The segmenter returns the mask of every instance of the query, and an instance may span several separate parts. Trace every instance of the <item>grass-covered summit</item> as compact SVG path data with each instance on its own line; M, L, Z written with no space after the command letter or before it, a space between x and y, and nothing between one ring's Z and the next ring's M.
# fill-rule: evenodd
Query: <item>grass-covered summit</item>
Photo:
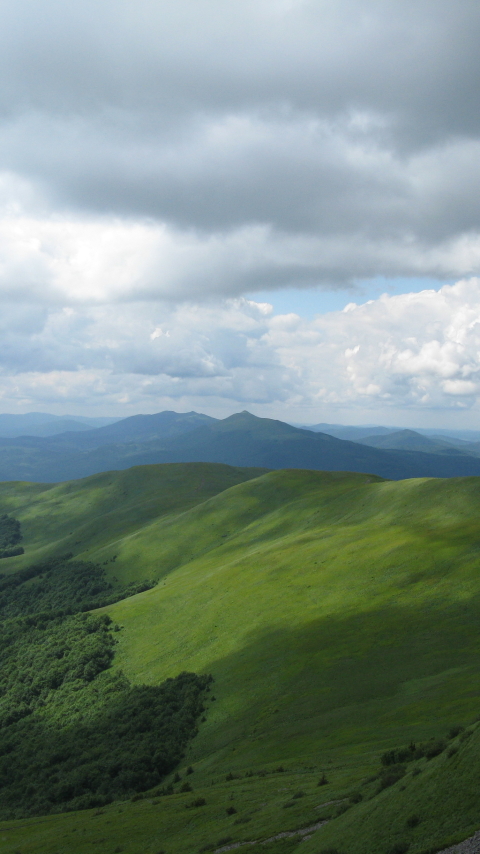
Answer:
M230 842L261 840L332 818L306 842L290 836L268 844L274 853L299 849L307 854L335 848L344 854L390 854L396 844L417 854L480 827L480 810L474 782L480 772L475 736L447 741L452 727L469 725L480 715L480 483L476 478L390 482L369 475L291 470L262 473L195 464L107 474L60 486L2 484L0 511L13 513L23 526L25 555L3 561L10 571L68 542L76 545L75 558L103 564L112 583L124 584L154 576L156 587L103 609L121 627L113 669L121 668L132 683L156 684L185 670L214 676L214 694L185 759L172 795L121 806L121 820L108 811L96 823L103 830L87 840L73 835L74 818L43 826L42 837L31 825L29 843L32 853L52 850L53 840L71 832L70 850L100 852L119 845L112 823L120 821L130 840L124 852L180 852L223 847L218 841L230 836ZM432 739L447 739L445 750L430 758L424 753L386 788L381 788L381 754ZM193 794L180 791L191 765ZM25 839L21 827L12 836L12 852ZM455 794L455 810L445 807L449 787ZM419 824L407 825L419 800ZM188 806L202 798L204 806Z

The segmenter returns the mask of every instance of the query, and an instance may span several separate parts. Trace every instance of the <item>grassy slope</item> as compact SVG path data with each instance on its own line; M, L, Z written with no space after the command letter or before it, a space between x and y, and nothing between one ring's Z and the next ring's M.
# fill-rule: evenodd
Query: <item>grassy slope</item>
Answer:
M103 545L94 520L89 522L89 554L102 555L112 544L105 527L111 518L119 556L114 569L124 577L145 577L155 562L165 576L160 586L107 609L123 627L116 662L135 681L155 682L186 669L214 673L216 698L185 761L195 763L195 793L206 793L207 805L202 813L184 811L189 795L175 795L156 804L144 803L113 806L96 818L92 813L29 822L8 833L9 850L62 851L62 836L81 826L85 835L70 838L67 849L81 852L113 850L119 821L130 836L125 852L197 851L200 845L219 838L226 829L236 839L261 839L276 831L310 824L323 812L314 809L325 800L344 797L378 766L378 755L385 748L443 733L450 724L469 721L478 716L480 641L477 622L480 615L479 536L480 484L476 478L441 481L422 480L393 483L362 475L293 471L274 472L235 486L189 508L179 500L176 512L155 519L154 509L141 530L122 531L122 520L102 515ZM388 851L381 803L393 813L399 784L371 801L363 803L322 829L300 850L313 853L328 841L346 852ZM422 791L433 816L409 834L419 840L414 851L433 838L448 787L453 787L451 765L461 761L461 751L444 773L445 755L431 761L423 776L407 781L397 824L390 835L396 840ZM468 797L469 776L462 772L455 811L437 833L464 835L480 823L480 807ZM23 488L24 525L40 540L41 520L31 504L38 486ZM244 771L281 764L288 770L284 775L244 778ZM99 484L93 509L102 508L109 475L100 475L83 483ZM239 826L224 812L231 796L250 821ZM82 498L77 485L63 485L82 519ZM2 496L5 510L13 507L14 484L5 484ZM131 483L131 497L120 508L126 519L139 500ZM421 781L442 771L445 786L422 787ZM307 793L289 810L282 805L298 787ZM271 850L290 851L299 840L280 840ZM320 770L326 770L331 783L320 790L315 786ZM229 770L242 774L243 780L224 783ZM88 835L93 825L103 828L104 837ZM472 752L476 736L464 744Z
M56 485L16 482L0 483L0 513L11 513L21 520L25 555L0 561L0 572L13 571L43 559L46 555L73 552L77 558L99 561L110 560L116 553L119 558L111 570L121 581L160 575L157 554L157 542L148 547L146 539L140 552L132 562L132 548L125 545L133 535L137 536L155 520L177 515L237 483L262 473L259 469L242 469L221 465L199 463L135 467L124 471L100 473L81 480Z

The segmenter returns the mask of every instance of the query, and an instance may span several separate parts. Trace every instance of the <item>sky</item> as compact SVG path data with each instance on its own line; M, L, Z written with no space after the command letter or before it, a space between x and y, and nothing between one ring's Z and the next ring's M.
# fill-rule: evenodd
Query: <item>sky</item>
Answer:
M1 0L0 72L0 412L48 411L56 414L115 415L194 409L220 418L245 408L258 415L306 424L322 422L477 428L480 408L480 62L480 4L475 0L242 0L94 0Z

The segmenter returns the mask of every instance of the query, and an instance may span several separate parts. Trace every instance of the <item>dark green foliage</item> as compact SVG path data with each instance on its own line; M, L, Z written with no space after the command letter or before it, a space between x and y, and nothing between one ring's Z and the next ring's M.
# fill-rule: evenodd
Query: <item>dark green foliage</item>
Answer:
M5 514L0 517L0 550L16 545L21 541L22 537L21 533L20 522L14 518Z
M202 696L211 679L186 672L157 686L132 686L121 673L108 673L116 644L109 616L84 613L88 607L127 596L131 588L115 593L102 568L93 564L69 560L69 555L0 578L0 819L100 806L115 798L135 795L156 786L178 764L190 739L196 734L196 722L203 709Z
M392 848L389 850L389 854L406 854L409 848L409 843L401 841L394 844Z
M410 816L409 816L406 821L406 826L409 828L413 828L417 826L420 822L420 819L418 815L414 814Z
M36 614L17 620L11 620L0 623L0 739L4 738L4 728L30 715L36 710L43 707L56 691L67 685L78 691L109 666L113 658L113 639L109 629L111 621L108 616L77 615L68 619L56 618L50 620L46 614Z
M23 547L18 545L22 539L20 522L13 517L3 514L0 518L0 559L25 553Z
M180 788L180 792L183 793L189 792L193 791L192 787L188 782L184 782Z
M0 578L0 619L42 612L49 612L71 614L102 607L153 587L155 582L145 581L116 590L106 578L104 569L94 563L70 560L71 555L67 554L19 571L14 574Z
M410 743L408 746L391 750L384 753L381 758L382 765L387 766L411 761L424 755L420 748L418 748L414 743Z
M292 799L299 799L305 796L305 792L301 791L297 791L292 797Z
M46 705L28 717L0 729L0 817L7 818L100 806L114 799L149 789L157 785L178 763L189 740L195 734L202 693L208 678L185 673L158 686L133 686L120 674L105 673L84 687L78 679L53 691L60 696L48 699ZM68 618L67 623L78 618Z
M319 786L327 785L329 781L328 780L325 774L324 772L316 785Z
M446 743L444 739L431 738L429 741L417 744L412 742L408 746L391 750L384 753L381 758L382 765L388 766L405 763L425 757L430 759L438 755L446 749Z
M192 775L190 774L194 773L194 768L191 766L189 766L186 770L186 774L188 775Z
M226 810L227 815L233 815L237 813L237 811L235 807L231 806L229 806Z
M448 734L449 739L452 739L456 737L461 733L464 731L464 727L461 725L457 725L450 728Z
M351 804L355 804L360 803L363 799L363 795L359 792L355 792L350 796L349 800Z
M194 808L201 807L206 805L206 800L202 797L198 797L188 804L187 803L186 808Z
M405 775L405 766L398 764L397 765L393 765L383 770L382 771L379 778L379 791L380 791L393 785Z

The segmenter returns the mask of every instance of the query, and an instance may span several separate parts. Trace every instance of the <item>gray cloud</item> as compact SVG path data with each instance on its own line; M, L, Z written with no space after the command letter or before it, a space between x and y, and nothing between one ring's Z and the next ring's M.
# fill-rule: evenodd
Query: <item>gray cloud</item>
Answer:
M458 253L445 260L453 241L480 233L480 114L478 110L480 7L470 0L406 0L314 2L310 0L246 0L234 8L218 0L180 0L176 3L142 0L135 4L110 0L101 3L6 1L0 43L0 160L5 168L34 184L48 209L79 214L151 219L184 233L221 236L252 225L263 224L280 238L306 236L338 246L337 253L322 250L310 263L269 260L268 246L257 265L240 265L236 275L226 267L200 284L203 292L241 293L253 288L298 284L345 284L365 275L418 275L417 254L429 255L426 274L448 277L476 271L475 265L458 263ZM348 247L364 240L371 246L354 260ZM176 284L179 295L197 293L187 280ZM403 263L388 249L402 245Z

